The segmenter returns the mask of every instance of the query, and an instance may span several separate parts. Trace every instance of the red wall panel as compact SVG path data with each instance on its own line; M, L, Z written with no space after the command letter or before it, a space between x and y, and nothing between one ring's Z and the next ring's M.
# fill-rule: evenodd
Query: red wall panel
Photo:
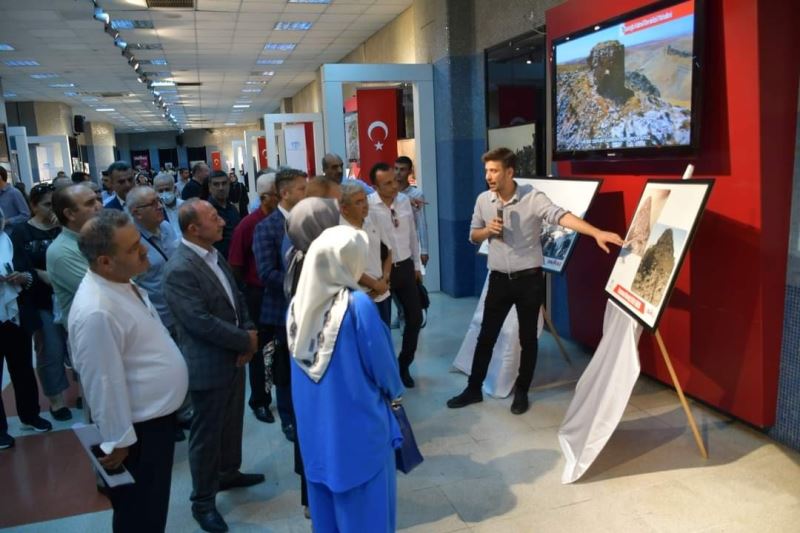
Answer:
M708 0L707 5L706 57L702 109L701 152L695 160L559 163L561 175L599 175L605 179L600 196L586 218L623 234L648 177L680 176L689 161L696 165L695 176L717 178L707 209L659 327L687 393L753 424L766 427L774 423L783 317L798 80L800 64L793 56L798 47L798 10L791 7L792 3L750 0ZM586 239L578 244L568 274L572 336L591 346L599 342L605 298L602 290L614 259L598 252L593 243ZM651 3L643 0L618 0L612 1L570 0L546 12L549 40ZM640 346L643 371L663 381L670 381L651 336L644 334Z

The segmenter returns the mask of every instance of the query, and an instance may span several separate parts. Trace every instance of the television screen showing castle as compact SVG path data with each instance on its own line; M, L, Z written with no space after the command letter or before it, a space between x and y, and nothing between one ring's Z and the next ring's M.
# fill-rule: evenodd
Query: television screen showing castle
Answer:
M691 145L692 74L694 25L694 1L688 1L579 37L563 41L555 47L556 63L556 152Z

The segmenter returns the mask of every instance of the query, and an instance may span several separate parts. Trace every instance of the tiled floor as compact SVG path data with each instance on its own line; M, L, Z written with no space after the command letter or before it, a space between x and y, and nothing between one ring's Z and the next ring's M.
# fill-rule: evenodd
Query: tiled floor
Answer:
M640 379L623 421L599 458L582 480L569 486L559 483L564 463L555 435L569 403L575 383L588 358L578 346L569 345L575 367L566 366L548 334L542 340L530 411L521 417L509 414L510 400L491 400L457 411L447 410L444 401L464 386L465 376L450 372L450 364L463 337L476 300L433 296L428 328L423 331L415 372L418 387L406 395L406 408L427 461L409 476L399 476L398 529L409 532L497 532L604 531L627 532L668 531L743 531L800 531L800 454L780 446L757 431L701 405L692 405L710 454L708 461L700 458L674 392L646 378ZM220 494L217 505L234 531L285 532L311 532L311 524L303 518L299 502L299 483L292 470L292 451L276 425L259 424L248 412L245 423L244 470L266 473L267 482L254 488ZM191 517L188 502L190 483L185 442L177 446L168 532L199 532ZM15 531L64 533L108 530L111 512L105 511L19 527ZM18 425L12 420L12 434L16 434Z

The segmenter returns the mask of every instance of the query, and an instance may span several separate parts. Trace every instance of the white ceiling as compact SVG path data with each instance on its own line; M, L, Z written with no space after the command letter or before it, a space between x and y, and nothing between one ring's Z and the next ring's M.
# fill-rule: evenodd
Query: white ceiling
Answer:
M155 29L118 30L137 60L166 59L167 65L140 64L143 72L162 73L150 79L168 78L177 82L202 82L202 87L157 87L179 124L185 129L219 127L229 123L246 124L257 122L263 114L278 109L282 98L291 97L315 78L318 67L326 63L335 63L410 6L412 0L331 0L330 5L298 4L280 0L195 0L195 9L147 9L145 0L97 0L97 4L114 19L151 20ZM109 121L121 132L160 131L173 128L154 104L152 91L137 81L137 75L101 23L93 19L94 6L91 0L0 0L0 43L13 46L15 51L0 51L0 75L7 101L60 101L73 107L73 113L87 116L87 120ZM309 31L277 31L272 28L279 22L307 21L314 24ZM298 43L292 52L264 50L267 42ZM9 68L4 61L35 59L41 66ZM163 50L134 50L135 43L160 44ZM284 59L282 65L258 65L259 59ZM235 112L233 105L245 99L251 107ZM93 93L124 93L124 97L96 97ZM34 79L31 74L52 73L54 78ZM75 83L75 87L53 88L49 85ZM114 108L114 112L96 112L96 108ZM260 88L262 92L241 92ZM273 76L261 75L272 70Z

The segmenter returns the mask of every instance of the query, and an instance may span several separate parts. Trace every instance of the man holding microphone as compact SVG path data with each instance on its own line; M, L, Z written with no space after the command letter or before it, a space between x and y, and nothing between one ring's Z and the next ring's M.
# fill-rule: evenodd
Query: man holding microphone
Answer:
M491 272L481 328L476 346L468 385L462 393L447 401L448 408L459 408L482 401L481 390L501 327L512 306L516 306L520 324L530 326L519 328L521 351L520 366L511 410L512 414L521 414L529 410L528 391L532 381L538 353L537 317L545 295L545 282L542 269L543 257L540 241L542 221L559 225L594 238L601 249L608 253L608 244L622 245L623 241L618 235L601 230L557 206L543 193L528 185L518 185L513 179L516 166L516 155L507 148L497 148L482 155L489 189L477 197L471 224L470 241L477 244L489 239L488 265Z

